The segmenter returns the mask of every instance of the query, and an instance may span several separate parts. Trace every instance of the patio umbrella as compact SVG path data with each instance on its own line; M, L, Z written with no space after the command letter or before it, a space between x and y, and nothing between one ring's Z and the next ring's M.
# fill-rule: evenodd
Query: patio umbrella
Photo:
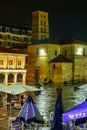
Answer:
M7 88L7 86L5 84L1 83L0 84L0 92L2 92L2 90Z
M83 124L87 122L87 114L86 117L81 118L77 119L76 118L75 125L77 126L80 125L78 126L82 125L85 126ZM87 98L86 97L85 102L87 102ZM84 111L84 113L85 113L85 112Z
M44 123L44 121L41 115L34 102L31 96L28 96L20 111L16 119L16 121L23 121L25 125L29 124L31 122Z
M31 91L41 91L41 89L33 87L34 86L25 85L19 82L18 82L16 83L15 83L11 85L10 85L4 89L2 89L2 92L11 94L16 95L26 92Z
M51 130L63 130L62 121L62 115L63 111L62 102L61 90L60 92L59 90L58 95L55 106L54 117L53 116L52 126Z

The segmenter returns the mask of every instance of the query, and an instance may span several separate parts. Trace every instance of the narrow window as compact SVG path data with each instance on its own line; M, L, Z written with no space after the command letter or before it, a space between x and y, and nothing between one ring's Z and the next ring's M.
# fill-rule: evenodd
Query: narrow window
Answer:
M55 50L54 54L57 55L57 50Z
M39 48L36 48L36 55L40 54L39 53Z
M53 65L53 69L57 68L56 67L54 63Z

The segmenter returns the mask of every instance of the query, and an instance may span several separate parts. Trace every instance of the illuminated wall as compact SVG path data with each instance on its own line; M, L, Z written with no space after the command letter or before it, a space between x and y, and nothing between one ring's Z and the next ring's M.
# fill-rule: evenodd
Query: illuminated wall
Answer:
M18 81L23 82L21 83L26 84L26 67L25 69L26 65L26 56L27 56L26 54L10 53L2 52L4 53L0 53L0 83L3 83L7 85L14 83L16 83Z

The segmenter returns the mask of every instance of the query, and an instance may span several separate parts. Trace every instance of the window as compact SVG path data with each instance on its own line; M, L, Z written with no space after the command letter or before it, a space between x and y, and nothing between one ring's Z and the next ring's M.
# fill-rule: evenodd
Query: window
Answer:
M44 28L44 33L46 33L46 28Z
M13 60L9 60L9 65L13 65Z
M10 28L6 27L5 33L6 32L10 32Z
M23 35L25 35L25 30L22 30L21 33Z
M83 50L83 54L85 57L85 52L86 52L84 47Z
M43 28L41 26L41 32L43 32Z
M39 53L39 48L36 48L36 55L40 54Z
M21 59L18 60L18 65L21 65Z
M0 40L0 45L1 47L2 43Z
M42 24L42 19L41 21L41 26Z
M10 46L10 42L8 42L7 45Z
M8 39L10 39L10 35L7 35Z
M2 35L0 33L0 38L2 38Z
M3 65L3 59L0 59L0 65Z
M57 68L56 67L54 63L53 65L53 69Z
M0 32L2 32L2 27L0 25Z
M45 40L47 38L45 34L44 37Z
M67 51L65 51L65 55L67 55Z
M57 50L55 50L54 54L57 55Z
M46 21L44 21L44 26L46 26Z
M43 39L43 35L41 35L41 39Z
M20 34L20 31L21 30L17 29L17 34Z
M16 29L12 29L12 33L15 34L17 33Z

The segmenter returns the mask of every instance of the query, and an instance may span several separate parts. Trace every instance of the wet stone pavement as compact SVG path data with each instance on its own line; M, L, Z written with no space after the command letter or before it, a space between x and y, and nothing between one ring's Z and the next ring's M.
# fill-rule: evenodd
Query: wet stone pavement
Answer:
M56 103L57 94L58 94L56 90L57 86L57 84L52 85L42 86L42 90L40 94L38 96L33 93L32 96L33 99L36 104L37 107L42 115L44 115L44 119L48 118L49 114L49 112L54 111L55 101ZM84 92L84 88L82 91L82 89L74 90L74 86L76 85L71 85L69 84L67 85L62 85L62 99L64 111L68 110L73 107L79 104L83 101L85 100L87 94L86 93L87 91L85 90ZM0 108L0 130L7 130L8 128L8 119L10 115L13 116L17 116L17 115L19 112L19 110L17 110L11 109L11 113L5 109ZM79 83L77 86L79 87L80 85Z

